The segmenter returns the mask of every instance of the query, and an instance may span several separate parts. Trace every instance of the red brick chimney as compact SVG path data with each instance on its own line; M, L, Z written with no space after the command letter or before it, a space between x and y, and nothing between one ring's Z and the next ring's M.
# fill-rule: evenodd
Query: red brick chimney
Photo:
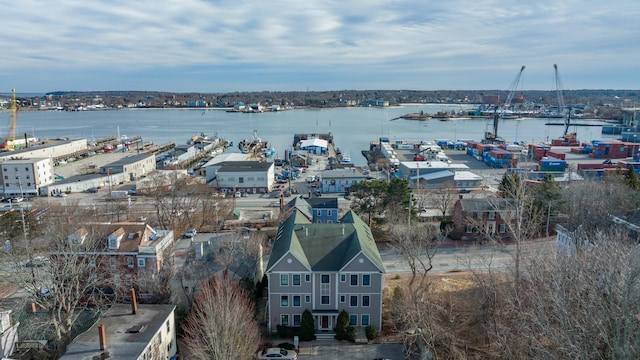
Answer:
M102 323L98 326L99 338L100 350L103 351L106 349L106 334L105 327Z
M134 316L137 312L137 302L135 289L132 286L131 291L131 300L132 314L134 314Z

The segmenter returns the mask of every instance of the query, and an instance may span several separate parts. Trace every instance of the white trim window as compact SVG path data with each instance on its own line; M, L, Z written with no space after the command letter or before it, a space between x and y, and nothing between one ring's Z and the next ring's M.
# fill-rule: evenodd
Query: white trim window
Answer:
M137 258L138 267L141 268L145 267L146 265L146 259L144 258L139 258L141 257Z
M289 286L289 283L288 274L280 274L280 285L283 286Z

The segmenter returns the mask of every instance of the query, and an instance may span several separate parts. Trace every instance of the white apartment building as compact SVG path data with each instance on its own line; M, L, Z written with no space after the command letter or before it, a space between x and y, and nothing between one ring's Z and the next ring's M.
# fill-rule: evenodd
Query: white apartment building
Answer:
M42 192L47 185L54 183L55 179L52 160L51 158L10 158L0 162L0 181L2 185L2 191L5 196L26 196L48 195Z

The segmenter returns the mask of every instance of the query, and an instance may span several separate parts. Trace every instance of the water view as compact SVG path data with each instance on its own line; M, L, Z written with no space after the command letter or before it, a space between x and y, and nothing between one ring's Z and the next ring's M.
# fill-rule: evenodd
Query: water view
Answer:
M367 163L360 151L369 148L369 142L384 136L393 141L400 140L416 141L423 140L446 139L482 140L484 133L492 127L492 119L461 119L445 121L434 119L422 121L393 119L406 114L422 111L433 114L439 111L464 110L470 106L425 104L385 108L351 108L307 109L248 114L242 113L229 113L222 110L182 109L150 109L70 112L19 112L16 135L33 134L39 138L98 138L121 135L142 136L143 140L160 144L172 141L181 144L196 133L215 134L234 143L252 137L255 129L262 139L268 141L280 157L291 146L294 133L333 133L336 147L351 154L352 161L357 165L363 165ZM497 134L509 142L539 142L561 137L564 126L544 125L550 122L561 122L561 119L524 118L516 120L501 120ZM603 138L600 126L572 126L570 132L577 132L578 139L583 142ZM603 125L602 121L581 119L577 122Z

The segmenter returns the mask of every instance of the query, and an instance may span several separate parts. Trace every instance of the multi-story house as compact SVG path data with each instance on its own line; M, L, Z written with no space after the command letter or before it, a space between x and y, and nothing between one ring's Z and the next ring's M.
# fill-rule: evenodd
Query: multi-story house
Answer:
M46 192L41 194L41 189L45 189L47 185L52 184L54 180L53 164L51 158L17 158L15 159L5 160L0 163L0 180L2 183L2 190L5 196L29 196L47 195Z
M131 287L137 288L140 298L152 297L155 287L156 278L163 268L164 260L174 242L174 235L172 230L156 230L145 223L126 222L122 223L102 224L86 224L94 228L94 233L107 234L104 238L98 239L96 244L90 247L82 246L89 232L85 228L81 228L68 236L68 240L71 245L77 245L76 253L81 256L88 255L91 267L96 267L95 276L101 276L110 283L118 294L127 294Z
M312 312L317 338L332 338L338 315L343 309L349 314L350 324L355 327L372 325L380 331L381 323L382 297L384 267L370 229L353 211L349 211L341 218L339 223L313 223L299 211L295 210L279 227L266 271L269 285L268 305L269 319L268 326L270 331L276 331L278 326L297 327L301 325L302 314L306 309Z
M516 210L513 199L507 199L490 197L488 198L461 198L457 200L454 206L454 211L453 218L454 228L450 235L452 239L479 241L492 239L495 240L509 240L512 238L511 225L515 223Z
M157 359L175 359L177 351L176 326L174 316L176 305L137 305L134 300L131 305L127 304L114 304L98 319L90 329L79 335L67 346L65 353L60 359L67 360L122 359L142 360Z
M306 199L302 197L296 197L286 204L285 211L290 212L297 210L310 221L314 223L325 223L329 224L334 223L338 223L338 200L334 197L330 197L310 198Z

